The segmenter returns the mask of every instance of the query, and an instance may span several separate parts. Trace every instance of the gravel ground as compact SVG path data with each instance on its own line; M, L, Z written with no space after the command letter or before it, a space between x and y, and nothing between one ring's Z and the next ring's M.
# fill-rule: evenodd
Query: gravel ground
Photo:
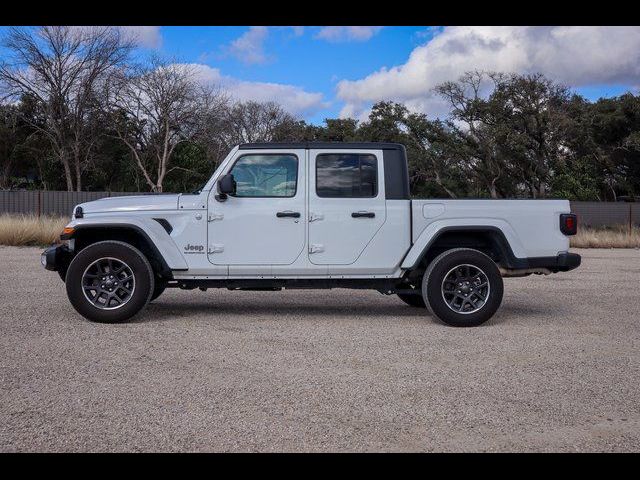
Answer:
M0 362L0 451L636 451L640 450L640 250L582 250L583 264L577 271L552 276L505 280L505 297L499 313L483 327L461 330L444 326L420 310L406 306L398 299L373 292L348 290L263 292L195 291L168 290L134 323L118 325L91 324L78 315L68 303L63 284L54 272L44 272L39 263L40 249L0 247Z

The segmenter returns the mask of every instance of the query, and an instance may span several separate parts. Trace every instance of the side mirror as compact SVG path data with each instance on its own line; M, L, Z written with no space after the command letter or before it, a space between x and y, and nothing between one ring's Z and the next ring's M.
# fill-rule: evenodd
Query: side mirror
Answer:
M218 180L217 185L218 194L215 198L219 201L225 201L229 195L235 195L236 191L236 182L234 178L233 174L229 173L223 176Z

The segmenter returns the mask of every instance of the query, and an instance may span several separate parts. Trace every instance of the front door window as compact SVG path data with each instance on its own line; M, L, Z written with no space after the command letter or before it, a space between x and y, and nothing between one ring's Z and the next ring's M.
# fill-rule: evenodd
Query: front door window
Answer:
M282 154L284 155L245 155L239 158L231 170L237 185L236 197L293 197L296 193L298 166L298 158L294 155Z

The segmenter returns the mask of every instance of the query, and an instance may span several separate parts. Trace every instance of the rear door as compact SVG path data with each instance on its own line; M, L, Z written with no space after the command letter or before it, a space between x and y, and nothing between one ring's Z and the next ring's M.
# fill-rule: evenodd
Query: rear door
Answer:
M317 265L348 265L354 263L384 223L386 216L382 155L380 151L362 150L312 150L309 156L309 245L308 249L310 262Z
M209 260L215 265L290 265L302 253L305 245L306 208L306 185L304 181L306 164L305 149L266 152L262 151L241 150L223 173L233 173L237 186L236 194L221 202L215 196L217 185L213 186L212 193L209 197Z

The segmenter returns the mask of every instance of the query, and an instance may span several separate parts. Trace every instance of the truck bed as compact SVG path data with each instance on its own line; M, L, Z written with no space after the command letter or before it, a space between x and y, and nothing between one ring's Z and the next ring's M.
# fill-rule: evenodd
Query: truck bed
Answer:
M570 213L570 204L568 200L497 200L487 199L447 200L411 199L412 228L412 243L416 243L420 237L427 238L440 229L444 223L448 226L457 225L467 227L499 228L508 240L514 254L517 258L550 256L569 250L569 238L561 233L558 219L560 213Z

